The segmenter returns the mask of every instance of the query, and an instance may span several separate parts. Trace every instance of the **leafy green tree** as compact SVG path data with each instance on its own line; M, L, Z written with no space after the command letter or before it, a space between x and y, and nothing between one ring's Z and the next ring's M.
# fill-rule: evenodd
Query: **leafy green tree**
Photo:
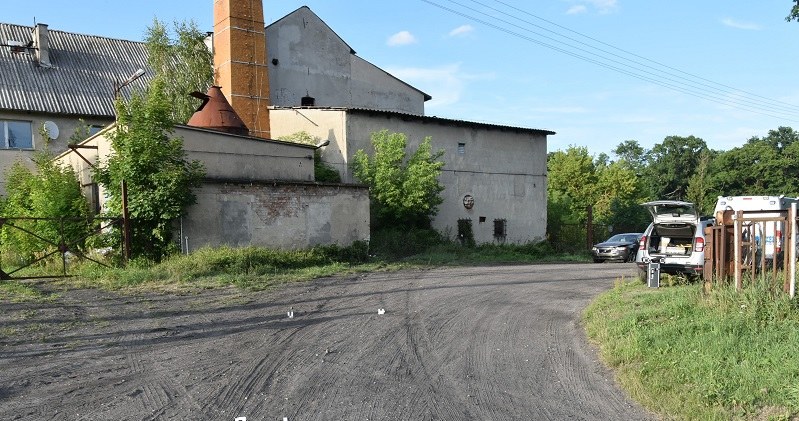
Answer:
M795 3L792 7L789 14L786 18L786 21L791 22L789 21L799 20L799 0L793 0L793 3Z
M63 220L14 220L13 224L34 233L38 236L57 244L63 240L69 246L79 251L83 248L83 239L89 231L87 220L89 213L88 204L81 191L77 176L71 167L62 167L52 160L52 155L46 150L35 154L36 173L18 163L13 164L7 175L7 195L4 200L3 215L9 217L59 218ZM20 230L5 225L1 232L3 252L17 257L24 261L30 261L38 254L53 249L53 245ZM79 218L83 221L76 221L72 218Z
M614 148L613 153L618 159L618 161L623 163L631 168L637 175L641 175L646 165L646 157L647 151L635 140L625 140Z
M314 150L314 177L315 181L320 182L340 183L341 181L340 173L330 165L322 160L321 150L318 148ZM297 143L312 145L318 145L321 139L318 137L313 136L304 131L301 131L287 136L283 136L278 138L280 140Z
M352 164L353 174L362 182L369 186L375 228L389 227L393 225L427 228L442 201L440 194L444 189L439 180L443 165L438 159L443 155L443 150L433 153L430 137L426 137L411 156L407 157L407 136L402 133L392 133L387 130L372 133L371 141L375 153L371 157L363 150L358 150L354 156Z
M647 166L644 175L652 196L658 199L667 199L682 200L686 199L688 183L698 166L702 153L708 150L706 143L700 138L692 136L685 137L675 136L670 136L665 138L663 142L655 145L647 155Z
M146 94L134 94L128 103L117 102L117 128L110 136L113 152L109 159L101 164L96 172L96 178L110 197L107 203L108 211L115 215L121 215L121 182L126 181L130 216L133 220L132 251L134 255L159 260L170 251L173 221L184 214L186 207L196 202L192 189L200 185L204 172L201 162L186 160L181 137L172 137L171 102L165 91L166 79L157 76L151 83Z
M568 204L570 215L567 219L583 222L587 220L587 206L595 204L596 192L596 184L598 179L593 158L585 147L569 146L566 151L559 151L551 152L548 156L548 196L562 204Z
M170 108L169 119L176 124L185 124L195 111L198 106L197 100L187 95L194 91L206 92L213 82L214 75L213 66L213 55L205 44L205 33L199 30L195 22L174 22L171 33L166 25L156 18L146 32L145 41L148 54L148 64L155 73L155 77L167 78L170 82L163 87L164 93L172 107Z
M795 195L799 190L799 141L799 133L788 127L781 127L776 130L770 130L766 137L753 137L743 145L721 153L713 160L710 168L709 189L717 195Z
M698 166L688 182L686 190L686 200L695 204L701 214L711 214L716 202L716 197L710 186L710 165L716 154L715 151L707 150L701 152Z

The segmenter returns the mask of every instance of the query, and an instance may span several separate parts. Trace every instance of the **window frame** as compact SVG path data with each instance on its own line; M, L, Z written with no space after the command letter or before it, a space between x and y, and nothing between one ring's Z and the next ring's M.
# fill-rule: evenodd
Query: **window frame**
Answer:
M33 122L29 120L3 119L0 119L0 131L3 137L2 142L0 145L0 149L7 150L35 150L35 146L33 132ZM27 123L29 128L30 136L30 147L10 147L10 134L9 123Z

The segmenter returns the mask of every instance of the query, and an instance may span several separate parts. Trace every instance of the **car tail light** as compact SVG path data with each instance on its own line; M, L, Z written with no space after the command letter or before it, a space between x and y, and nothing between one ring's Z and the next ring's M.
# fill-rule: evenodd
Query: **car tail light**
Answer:
M694 251L699 252L704 252L705 242L704 238L698 237L695 240L695 242Z
M776 233L776 238L775 249L777 253L781 252L782 250L782 234L781 230L777 230Z
M639 241L639 249L645 249L647 237L646 236L642 236Z

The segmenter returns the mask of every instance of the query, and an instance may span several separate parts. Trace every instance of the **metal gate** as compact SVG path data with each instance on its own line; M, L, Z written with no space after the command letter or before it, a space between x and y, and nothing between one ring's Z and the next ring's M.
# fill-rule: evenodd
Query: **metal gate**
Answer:
M10 230L21 234L23 238L32 239L39 242L43 245L43 251L37 252L34 260L21 262L13 267L4 267L4 259L0 254L0 280L63 278L71 276L68 272L68 257L84 259L106 267L110 266L86 254L80 246L89 239L100 235L115 227L119 228L121 233L127 232L127 225L123 218L96 217L92 218L62 218L16 217L2 217L0 221L0 230ZM13 275L23 270L46 260L58 254L62 263L57 273L48 273L41 275ZM78 224L86 224L79 237L72 238L67 232L68 227L81 226ZM114 247L120 250L123 257L128 255L122 242ZM47 226L48 230L42 229L36 230L43 225ZM54 224L57 228L56 233L51 232ZM39 224L48 222L51 224Z

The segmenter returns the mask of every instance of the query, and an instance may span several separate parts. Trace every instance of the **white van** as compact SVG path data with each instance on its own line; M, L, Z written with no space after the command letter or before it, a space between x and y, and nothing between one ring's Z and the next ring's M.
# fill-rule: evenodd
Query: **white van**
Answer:
M713 214L718 216L719 212L728 211L743 211L744 217L762 217L767 218L780 216L778 212L770 213L761 211L778 211L790 209L792 203L799 203L799 199L780 196L719 196ZM761 249L762 240L766 240L764 249L766 260L774 259L775 248L778 255L782 250L782 238L785 231L783 223L773 223L755 222L753 229L757 246ZM755 215L754 211L758 211Z
M648 209L654 221L648 226L640 240L636 261L641 279L645 279L647 267L650 261L657 259L660 263L661 273L678 274L701 275L704 265L704 248L705 244L704 229L714 224L711 217L700 217L693 203L673 200L661 200L641 204Z

